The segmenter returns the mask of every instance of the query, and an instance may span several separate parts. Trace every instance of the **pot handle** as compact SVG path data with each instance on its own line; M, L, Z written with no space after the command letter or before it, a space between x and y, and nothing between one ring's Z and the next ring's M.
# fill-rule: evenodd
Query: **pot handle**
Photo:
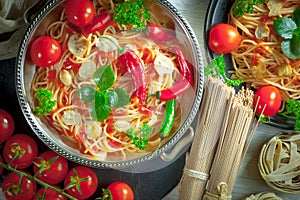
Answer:
M166 162L169 162L175 159L175 158L187 145L191 143L194 137L194 131L193 127L190 126L189 128L189 132L180 140L177 143L173 149L170 153L165 153L165 152L160 155L161 159Z
M50 0L37 0L37 1L25 10L23 16L24 21L28 24L30 24L33 20L34 18L41 10Z

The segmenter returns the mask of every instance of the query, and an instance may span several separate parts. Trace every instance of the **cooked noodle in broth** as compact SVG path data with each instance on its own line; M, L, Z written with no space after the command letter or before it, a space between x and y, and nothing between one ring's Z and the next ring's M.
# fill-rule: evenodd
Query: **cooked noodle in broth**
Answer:
M166 102L150 95L173 86L180 76L176 52L171 50L171 46L177 46L185 52L186 47L176 38L170 42L159 43L145 36L144 31L132 31L132 25L120 25L116 23L112 23L103 30L85 35L80 34L74 31L67 20L64 9L61 10L59 20L49 23L46 34L59 42L63 50L62 56L59 62L49 67L37 67L32 83L32 95L35 96L40 87L52 91L56 106L51 113L43 116L50 125L58 132L65 143L98 160L107 161L117 161L131 159L153 151L160 147L167 141L158 134L165 116ZM89 86L98 89L93 77L96 71L103 66L110 66L115 76L114 83L110 89L122 88L130 97L129 103L124 106L116 108L111 108L111 112L107 119L100 121L95 120L90 112L91 102L81 101L79 93L80 89ZM131 49L138 57L143 67L148 97L142 104L136 93L136 89L129 72L122 70L117 62L121 51L126 51ZM132 139L125 133L129 129L138 130L144 124L150 125L153 129L145 149L139 149L133 144ZM182 107L181 96L177 96L176 101L175 121L171 131L170 138L177 131L182 122ZM98 14L106 10L112 10L115 6L112 0L98 0L93 2ZM149 22L161 25L172 24L159 19L149 10L151 17Z

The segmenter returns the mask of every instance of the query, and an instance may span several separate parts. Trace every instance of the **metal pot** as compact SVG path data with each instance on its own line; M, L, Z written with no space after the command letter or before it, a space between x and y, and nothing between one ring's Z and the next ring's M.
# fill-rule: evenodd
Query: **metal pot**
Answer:
M184 43L187 47L190 61L194 67L194 78L195 84L192 95L183 95L181 101L185 103L182 109L183 114L181 124L177 132L155 151L141 156L137 158L121 161L117 161L111 162L101 161L88 157L72 147L63 142L55 130L48 125L43 118L33 115L33 99L31 96L31 82L36 69L35 65L31 63L28 55L30 42L37 37L45 34L45 27L52 21L53 21L64 4L63 0L54 0L47 3L31 22L21 44L17 57L16 68L16 87L19 104L28 123L37 136L51 149L70 160L87 166L101 168L123 168L147 161L160 156L169 161L177 155L182 153L181 146L186 149L186 144L190 143L192 138L191 136L187 139L183 140L184 145L177 144L185 134L191 125L198 111L202 97L204 80L203 64L201 52L197 39L191 27L185 19L180 14L174 6L167 1L163 0L151 1L145 1L150 11L161 17L167 17L173 22L176 31L181 36L180 41ZM167 154L166 151L170 150L175 144L174 153Z

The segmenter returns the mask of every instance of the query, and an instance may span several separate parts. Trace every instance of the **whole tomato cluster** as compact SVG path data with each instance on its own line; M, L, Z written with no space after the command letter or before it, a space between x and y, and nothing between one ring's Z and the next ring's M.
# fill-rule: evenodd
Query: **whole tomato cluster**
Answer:
M0 142L3 143L2 156L0 153L0 176L5 170L7 173L2 184L2 192L7 200L53 200L82 199L89 199L96 194L98 186L98 178L95 172L91 168L80 165L70 168L68 160L50 149L39 153L38 146L33 138L26 134L21 133L15 134L14 131L15 125L13 117L6 111L0 108ZM114 182L105 189L102 189L102 193L95 199L102 200L106 199L121 200L134 200L134 194L132 188L124 182Z

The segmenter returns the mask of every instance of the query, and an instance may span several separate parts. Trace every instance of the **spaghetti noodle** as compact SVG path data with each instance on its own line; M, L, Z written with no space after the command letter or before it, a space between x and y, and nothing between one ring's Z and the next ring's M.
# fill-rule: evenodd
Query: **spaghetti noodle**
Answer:
M166 101L162 101L151 95L143 105L134 92L135 87L129 73L121 69L117 62L120 50L131 49L138 57L143 67L148 94L153 94L158 91L169 88L180 78L180 70L177 63L177 54L173 51L169 50L172 45L176 45L182 49L186 48L176 38L170 42L160 44L146 37L143 31L131 31L132 25L120 25L116 23L112 23L103 30L85 35L73 31L68 22L63 8L59 19L49 24L46 34L54 38L60 43L63 50L61 61L47 68L37 67L32 83L32 95L35 96L39 88L43 88L52 91L54 100L56 100L57 105L52 112L44 116L47 122L56 129L66 143L78 149L83 153L103 161L117 161L134 158L152 151L161 146L166 141L158 135L165 113ZM130 102L125 106L118 108L112 108L111 113L105 121L96 121L90 113L90 107L91 103L82 101L77 92L85 86L91 86L97 88L93 80L93 73L103 66L111 66L115 76L113 88L123 88L131 97ZM148 124L154 129L148 139L148 143L146 149L139 149L133 144L132 139L125 133L129 129L137 130L144 124ZM112 10L115 6L112 0L93 0L97 13ZM179 127L181 123L181 105L179 96L176 107L175 122L171 132L170 137ZM153 17L148 21L151 23L162 24L167 22L162 22L151 13Z
M275 32L273 24L276 19L280 17L290 17L296 8L300 7L300 2L297 0L284 0L286 1L269 0L268 2L254 6L253 12L244 14L243 16L235 17L231 11L229 15L229 23L237 27L240 31L243 38L238 48L231 53L233 64L235 70L230 72L233 79L242 78L248 87L253 87L255 90L264 85L273 85L280 89L283 101L290 99L300 99L300 86L299 82L300 74L300 61L287 58L283 53L281 49L281 43L282 39Z

